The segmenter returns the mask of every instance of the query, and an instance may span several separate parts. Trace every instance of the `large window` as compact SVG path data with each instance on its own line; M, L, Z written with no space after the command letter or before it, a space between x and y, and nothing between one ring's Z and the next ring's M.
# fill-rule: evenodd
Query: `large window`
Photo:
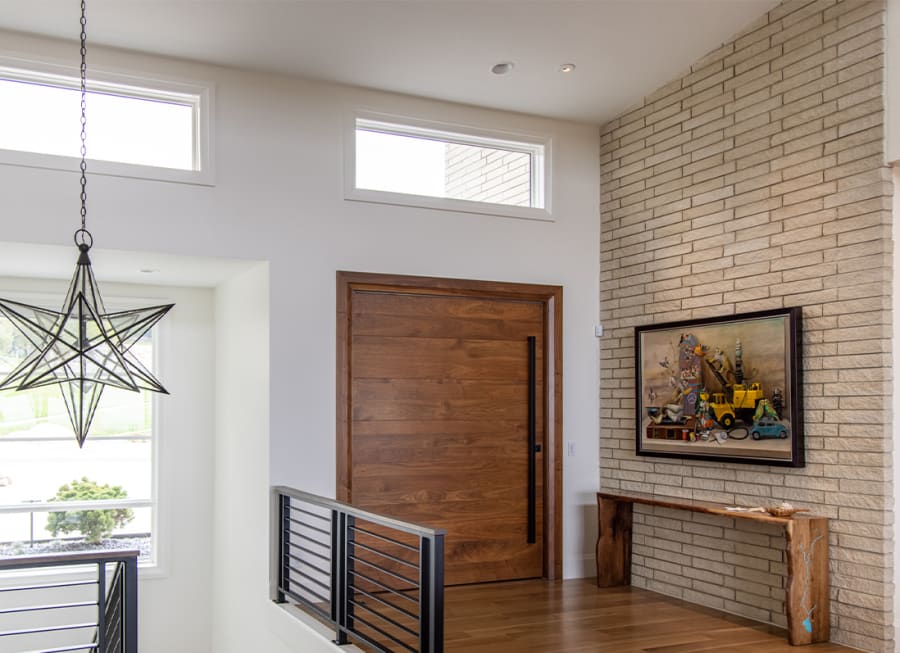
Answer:
M369 201L538 219L550 219L546 187L549 142L535 137L514 136L434 127L412 122L396 122L357 116L354 123L352 151L348 151L348 198Z
M90 172L203 183L211 182L208 135L209 88L158 83L151 87L99 79L89 79L87 98L87 155ZM9 163L73 169L65 158L80 158L80 82L78 78L61 74L0 66L0 104L3 108L3 119L0 123L0 160Z
M153 393L105 388L89 436L82 449L78 449L58 385L27 391L0 391L0 557L50 552L112 548L140 548L143 562L153 561L153 480L154 474ZM0 376L5 377L30 351L28 343L6 318L0 317ZM153 369L155 343L149 333L131 350L148 369ZM84 510L61 512L61 506L71 500L83 505Z

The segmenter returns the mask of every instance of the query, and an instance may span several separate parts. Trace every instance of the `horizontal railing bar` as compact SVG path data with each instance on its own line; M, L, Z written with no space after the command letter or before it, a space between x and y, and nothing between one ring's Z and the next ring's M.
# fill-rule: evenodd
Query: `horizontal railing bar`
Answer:
M78 501L46 501L18 504L0 505L0 514L7 514L41 512L59 512L85 510L152 507L152 499L104 499L102 500Z
M85 581L75 581L59 583L49 583L25 586L7 587L0 588L0 593L45 589L50 589L79 586L94 585L98 584L96 580L89 580Z
M309 536L289 529L288 533L293 536L306 542L314 543L320 546L324 546L330 550L330 543L328 544L324 543ZM293 537L288 544L295 546L293 542ZM329 538L330 540L330 533Z
M310 581L330 592L331 588L329 584L324 583L321 581L311 576L292 566L289 566L289 569L297 574L297 575ZM292 575L288 580L291 581L295 581Z
M24 652L22 653L61 653L75 651L96 651L99 645L95 643L91 643L89 644L64 646L50 649L41 649Z
M308 604L309 606L319 610L325 611L326 606L330 614L330 601L322 597L317 597L320 603L325 604L325 607L316 603L314 603L308 598L301 594L295 589L291 589L283 587L279 587L279 590L283 591L285 597L290 598L298 602ZM313 592L307 592L311 594Z
M356 532L363 533L367 535L398 546L406 549L410 551L418 553L419 547L407 544L383 535L381 535L358 526L353 526L352 530Z
M330 554L331 546L330 542L326 543L298 533L294 531L290 531L291 534L302 540L316 545L323 548L328 549ZM288 544L292 546L295 546L292 539Z
M89 563L94 564L121 562L136 558L141 554L139 550L129 550L93 552L78 552L33 556L26 556L11 558L0 558L0 571L14 569L36 567L71 566Z
M391 603L364 590L355 584L353 587L353 591L363 595L389 608L396 610L413 619L418 619L419 615Z
M382 652L386 651L392 653L394 652L384 648L384 644L375 641L372 637L356 630L337 625L338 630L347 634L358 642L374 648L378 651ZM359 620L364 622L364 620Z
M385 622L405 632L409 635L416 638L419 638L419 633L388 617L366 606L365 604L359 603L351 599L349 603L356 607L364 610ZM358 618L357 613L354 612L354 618Z
M330 565L330 561L327 569L316 565L314 560L313 562L289 553L288 558L301 564L308 568L327 576L331 574Z
M284 486L277 486L272 490L279 494L300 500L307 503L325 508L342 512L350 516L370 521L405 532L426 537L433 537L437 535L446 535L446 530L431 528L379 515L330 499Z
M319 559L330 564L331 558L320 553L298 545L292 543L290 546L290 550L297 550L305 552L311 556ZM300 560L301 558L293 553L288 553L289 557Z
M53 626L26 629L14 631L4 631L0 632L0 637L48 632L52 632L90 628L94 628L98 625L93 622L89 623Z
M290 509L315 518L330 523L331 519L331 515L330 514L326 516L322 515L306 510L295 505L290 505Z
M393 642L405 648L412 653L416 653L416 649L410 646L376 626L357 616L354 616L354 621L358 621L367 627L377 632L383 636L389 639ZM360 633L355 629L349 631L351 635L360 636ZM368 638L366 638L370 643L382 649L382 647L377 643Z
M299 588L307 594L311 595L323 603L330 604L330 599L326 597L322 596L311 590L301 585ZM285 593L295 598L304 600L311 603L308 599L305 598L295 590L291 590Z
M301 526L329 537L331 536L331 532L327 530L312 526L296 519L288 518L288 522ZM292 534L296 531L291 530Z
M413 586L418 586L418 580L412 580L403 576L377 566L353 555L349 555L347 558L355 562L359 562L369 567L403 582L405 582Z
M360 542L354 540L354 547L357 548L363 549L372 553L396 562L396 563L405 565L415 570L419 570L419 565L416 563L412 563L392 555L379 550L360 543Z
M328 551L320 551L311 549L306 546L311 543L307 541L298 542L296 538L292 538L290 542L285 542L285 553L294 556L298 556L300 552L308 553L309 555L330 563L332 559L332 552L329 546Z
M356 577L371 583L383 589L409 601L419 606L420 601L417 599L409 596L401 591L399 591L370 578L369 577L354 570L349 570L349 573ZM351 586L355 589L359 589L358 585L354 584ZM417 585L416 590L420 589Z
M0 614L14 614L22 612L32 612L57 609L63 609L79 607L98 606L97 600L89 602L78 602L62 604L57 604L37 606L29 606L16 608L0 609Z
M301 585L300 590L301 592L311 596L321 603L330 604L330 600L309 588Z
M330 623L332 622L332 618L329 607L328 612L324 609L292 591L284 591L285 596L293 600L304 607L310 610Z
M320 528L320 527L301 520L291 518L287 518L285 528L289 529L293 529L297 528L301 529L305 529L304 535L311 538L314 534L318 534L327 538L330 538L332 534L330 528ZM291 531L294 532L301 532L299 531Z

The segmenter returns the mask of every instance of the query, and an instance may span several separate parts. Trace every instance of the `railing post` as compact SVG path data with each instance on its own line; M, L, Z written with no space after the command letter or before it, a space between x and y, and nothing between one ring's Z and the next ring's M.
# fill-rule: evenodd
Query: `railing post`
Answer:
M347 580L347 537L348 533L347 524L348 516L344 513L337 510L332 510L332 612L334 621L337 626L335 644L344 645L349 643L348 635L344 629L348 625L346 596Z
M106 570L107 562L104 560L97 561L97 649L99 653L109 653L107 649L108 645L106 634L106 614L107 602L106 579Z
M344 560L344 588L343 586L345 608L346 624L347 630L355 630L353 601L355 598L353 574L355 567L353 560L355 553L354 540L355 542L354 529L356 522L356 517L352 515L346 515L345 536L345 542L346 550Z
M278 504L278 562L278 574L276 596L276 601L280 603L286 603L285 592L289 591L290 587L289 553L290 545L290 497L279 493Z
M419 652L424 653L443 653L444 636L443 631L443 613L444 581L443 576L444 538L443 534L437 534L432 538L420 537L420 633Z
M122 594L123 598L123 653L137 653L138 649L138 566L137 557L124 560L125 572L123 578L124 586Z

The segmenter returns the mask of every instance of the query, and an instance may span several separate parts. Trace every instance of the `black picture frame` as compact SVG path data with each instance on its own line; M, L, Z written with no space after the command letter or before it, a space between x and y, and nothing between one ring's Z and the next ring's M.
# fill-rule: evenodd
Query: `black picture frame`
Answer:
M636 455L796 467L805 466L802 415L801 346L802 340L802 308L792 307L755 312L635 327L636 413Z

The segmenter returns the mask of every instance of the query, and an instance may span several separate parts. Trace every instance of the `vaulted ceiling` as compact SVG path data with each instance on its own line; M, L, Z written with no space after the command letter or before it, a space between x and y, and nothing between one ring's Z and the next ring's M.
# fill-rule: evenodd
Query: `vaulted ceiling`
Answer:
M258 71L269 71L518 112L600 124L677 75L703 54L713 49L778 3L769 0L134 0L88 0L88 42ZM0 28L69 39L77 38L80 6L76 0L2 0ZM513 62L511 73L494 75L490 67L499 62ZM574 72L560 73L561 64L576 64Z

